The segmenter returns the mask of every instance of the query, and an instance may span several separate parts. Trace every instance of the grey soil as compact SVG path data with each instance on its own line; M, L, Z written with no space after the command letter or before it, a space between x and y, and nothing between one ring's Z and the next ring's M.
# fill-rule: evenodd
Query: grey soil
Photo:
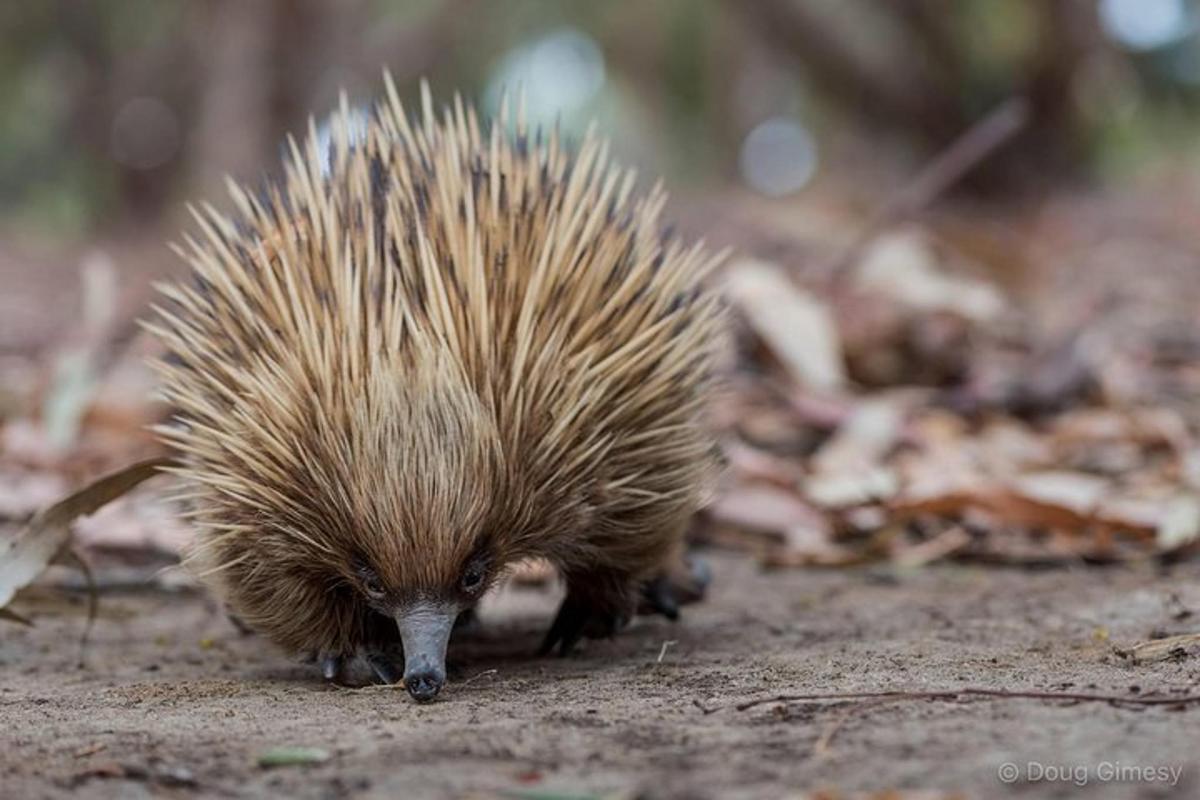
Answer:
M0 636L0 797L9 798L122 797L587 797L784 797L802 790L956 790L982 797L1119 797L1200 796L1200 709L1146 708L1022 699L768 704L739 712L737 702L784 693L975 687L1106 693L1122 696L1200 692L1200 658L1133 666L1114 654L1114 645L1200 626L1200 566L1027 571L946 566L910 573L864 571L764 573L744 558L712 555L716 582L707 604L688 609L681 624L642 619L613 642L592 642L568 659L532 657L556 599L549 592L511 588L489 605L477 638L451 646L458 673L437 703L418 707L398 688L345 689L324 685L313 666L294 663L257 637L240 634L211 600L198 593L106 593L83 670L74 664L83 604L41 612L34 629L5 626ZM323 764L265 769L256 765L259 754L282 745L321 748L331 755ZM1181 769L1180 780L1110 782L1107 764ZM1017 782L1005 785L997 776L1004 763L1017 764Z

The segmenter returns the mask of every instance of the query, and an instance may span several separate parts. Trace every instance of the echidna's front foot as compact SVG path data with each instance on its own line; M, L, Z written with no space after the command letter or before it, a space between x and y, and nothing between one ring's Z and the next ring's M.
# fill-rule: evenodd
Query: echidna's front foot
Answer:
M680 604L675 589L667 575L662 574L645 583L642 588L641 600L638 610L640 614L660 614L673 622L678 620L680 613L679 608Z
M318 655L317 663L323 677L327 682L340 683L343 672L343 659L341 655L336 653L322 653Z
M348 663L351 659L339 653L331 652L324 652L317 655L316 662L323 678L329 683L357 685L361 678L356 676L353 670L348 671ZM392 656L381 650L366 650L361 653L363 662L367 665L378 682L385 684L393 684L399 682L403 671L396 666L396 661Z
M325 680L334 684L359 685L363 683L365 670L353 663L356 655L370 671L369 682L373 677L378 683L391 684L398 683L403 675L404 658L400 639L394 620L371 611L363 620L363 636L356 644L350 643L331 646L315 653L315 660Z
M666 569L657 576L643 584L638 610L639 614L660 614L671 620L678 619L681 606L697 602L703 598L711 581L711 571L706 562L699 557L689 554L683 558L679 564Z
M595 639L612 637L629 622L629 614L622 610L623 603L599 601L568 590L568 595L563 601L539 651L541 655L547 655L557 647L560 656L568 656L583 637Z
M393 656L382 650L368 650L363 653L363 658L381 684L395 684L401 681L403 674L403 659L399 660L399 665Z

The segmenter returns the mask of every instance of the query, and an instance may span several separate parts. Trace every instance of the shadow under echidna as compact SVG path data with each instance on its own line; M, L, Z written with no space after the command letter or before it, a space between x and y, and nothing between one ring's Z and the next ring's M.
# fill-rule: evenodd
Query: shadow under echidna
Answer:
M342 103L324 149L314 129L303 147L292 140L281 179L257 195L232 186L235 211L228 217L206 206L195 218L203 235L179 249L192 267L190 282L168 286L151 327L169 352L156 366L174 414L158 433L180 456L181 498L200 532L188 559L243 622L294 653L314 653L325 677L338 681L349 658L361 655L384 682L402 681L416 700L432 700L446 683L445 652L454 627L511 563L544 557L559 569L568 590L542 648L567 654L581 637L611 636L638 610L676 617L681 599L669 574L680 565L683 531L716 476L715 449L706 414L723 326L719 299L707 278L720 260L662 230L663 190L637 193L633 173L610 164L607 144L590 133L574 151L554 131L530 133L521 114L484 123L458 98L438 115L424 85L420 118L408 117L388 76L386 94L361 126ZM692 596L707 581L690 578Z

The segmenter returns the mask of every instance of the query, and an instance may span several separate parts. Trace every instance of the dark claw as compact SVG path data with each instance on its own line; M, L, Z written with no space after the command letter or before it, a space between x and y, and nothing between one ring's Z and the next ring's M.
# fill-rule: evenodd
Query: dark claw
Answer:
M592 608L569 594L564 600L539 650L540 655L547 655L558 646L558 654L563 657L569 655L584 636L595 639L611 637L629 622L628 617L616 611Z
M639 610L643 613L658 613L672 621L678 620L680 615L679 603L676 596L675 590L669 578L664 574L653 579L644 585L642 591L642 602Z
M684 604L696 602L704 598L712 581L712 573L711 568L706 560L696 555L686 555L684 561L691 580L691 584L679 599Z
M545 656L551 653L557 644L561 656L568 655L581 637L586 615L581 606L568 596L562 603L551 626L546 635L539 650L539 655Z
M241 636L249 636L254 634L254 630L248 626L237 616L227 611L227 617L229 621L236 629Z
M375 673L381 683L390 685L400 682L402 675L402 671L397 669L391 659L381 653L375 652L367 652L364 657L366 661Z
M334 654L322 654L319 658L320 669L325 680L331 682L336 682L340 677L342 670L342 659L340 655Z
M691 604L702 600L712 579L711 570L703 559L693 555L688 555L683 558L681 563L666 569L660 574L643 585L638 611L643 614L660 614L671 620L678 620L682 606Z

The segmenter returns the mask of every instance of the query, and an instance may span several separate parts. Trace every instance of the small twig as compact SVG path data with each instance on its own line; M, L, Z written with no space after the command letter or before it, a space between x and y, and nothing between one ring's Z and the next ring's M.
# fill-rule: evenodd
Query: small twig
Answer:
M813 746L812 754L814 758L820 759L828 755L833 737L842 726L860 706L851 705L835 718L824 730Z
M480 678L491 675L497 674L498 670L496 669L489 669L481 672L474 676L463 681L460 685L464 686L469 684Z
M1025 127L1029 118L1029 104L1024 98L1016 97L1008 100L969 128L923 168L909 183L890 198L864 226L858 235L829 265L827 273L834 284L838 283L866 246L882 231L911 216L926 207L1011 139Z
M73 754L75 758L83 758L97 753L106 749L108 745L99 741L78 749Z
M977 697L993 699L1032 699L1078 703L1087 702L1099 702L1115 705L1148 706L1171 706L1200 704L1200 695L1185 695L1173 698L1167 697L1130 697L1117 695L1034 691L1016 691L973 688L930 691L885 691L781 695L744 702L733 707L738 711L744 711L757 706L773 703L812 702L843 700L906 700L957 701L963 697Z
M662 644L660 651L656 660L656 664L661 664L663 661L669 647L677 643L673 640L665 640Z
M872 705L880 705L888 701L887 697L850 705L840 714L832 720L815 743L813 749L813 758L824 758L829 754L833 738L836 734L853 715Z
M89 564L82 556L76 547L70 546L61 551L56 561L69 566L76 566L84 576L88 599L87 618L84 629L80 637L78 668L84 668L86 652L91 632L98 614L99 593L94 574Z
M376 683L366 684L359 686L345 686L337 683L332 684L335 688L347 690L354 693L367 692L371 692L383 690L393 691L406 689L402 680L395 683Z
M359 687L353 687L351 691L359 692L366 690L375 690L386 689L390 690L405 689L404 681L399 681L392 684L371 684ZM458 686L465 686L483 677L496 674L498 669L487 669L461 682Z

